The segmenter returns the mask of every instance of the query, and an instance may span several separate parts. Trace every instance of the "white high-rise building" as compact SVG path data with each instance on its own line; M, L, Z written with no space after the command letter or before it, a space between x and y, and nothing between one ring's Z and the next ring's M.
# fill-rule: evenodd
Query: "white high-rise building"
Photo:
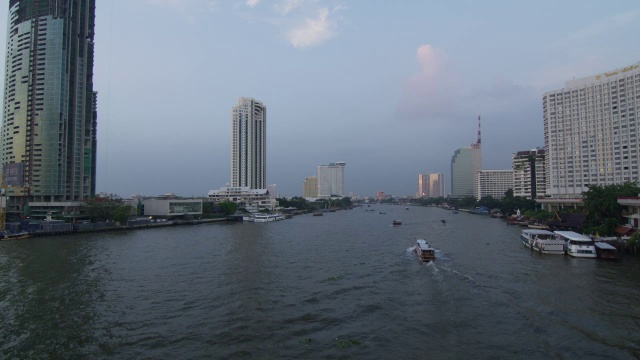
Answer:
M567 81L564 88L547 92L543 96L545 150L546 156L547 196L554 198L579 198L583 192L588 191L588 185L607 185L639 180L638 163L640 128L638 121L640 114L640 62L629 66L575 80Z
M327 165L322 165L318 166L318 196L321 197L340 196L344 196L344 170L346 166L346 162L338 162Z
M241 97L238 102L237 106L233 107L232 112L231 168L231 187L248 187L252 189L266 189L266 107L263 103L252 98L245 98Z
M512 168L514 172L514 196L525 197L530 199L543 198L545 195L546 184L545 153L544 149L538 148L519 152L512 154Z
M501 199L509 189L513 189L514 181L513 170L481 170L476 173L476 198L479 200L485 197L490 196L496 199Z

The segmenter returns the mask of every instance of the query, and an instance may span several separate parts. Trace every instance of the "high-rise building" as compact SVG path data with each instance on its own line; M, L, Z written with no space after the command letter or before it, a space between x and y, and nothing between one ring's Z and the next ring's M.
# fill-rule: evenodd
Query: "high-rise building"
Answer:
M306 178L305 177L303 184L303 197L308 198L317 198L318 196L318 178L315 176L311 176Z
M419 184L419 188L418 195L421 197L433 198L445 196L444 181L444 175L441 173L429 173L425 174L419 174L418 180Z
M32 202L48 204L83 200L96 194L96 154L97 94L93 89L95 0L61 0L57 1L9 0L9 5L4 95L0 141L0 157L3 173L9 186L10 211L20 210L23 205Z
M233 107L232 114L231 164L231 187L248 187L252 189L266 189L266 107L263 103L252 98L245 98L241 97L238 102L237 106Z
M337 162L326 165L322 165L318 166L318 196L321 197L340 196L344 196L344 170L346 166L346 162Z
M514 174L514 185L513 190L515 196L525 197L530 199L534 199L545 196L546 181L545 168L545 150L539 148L519 152L512 154L512 167Z
M547 194L554 198L579 198L589 185L607 185L639 180L638 163L640 130L638 106L640 105L640 62L629 66L575 80L567 81L564 88L547 92L543 96L545 150L547 163Z
M514 184L513 177L514 173L513 170L479 170L476 174L476 189L475 193L476 199L480 200L484 197L490 196L496 199L501 199L509 189L513 189Z
M468 147L461 148L456 150L451 160L451 197L457 198L477 196L475 183L476 179L476 173L482 168L481 146L480 115L478 118L478 131L476 143Z

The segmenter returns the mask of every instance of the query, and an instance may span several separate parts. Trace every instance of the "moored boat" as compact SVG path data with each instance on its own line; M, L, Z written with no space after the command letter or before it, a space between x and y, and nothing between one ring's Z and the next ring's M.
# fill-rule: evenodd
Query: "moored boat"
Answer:
M588 237L584 235L571 231L553 231L556 235L558 240L561 240L565 242L565 254L569 255L573 257L590 258L597 258L595 247L592 240Z
M617 249L613 246L607 243L601 242L595 242L594 244L596 252L597 257L602 259L617 260L621 257Z
M31 238L33 235L27 232L11 233L5 232L0 238L0 240L15 240Z
M521 231L521 239L525 247L526 247L544 254L564 254L564 241L557 239L554 233L546 230L538 229L526 229Z
M284 217L280 214L253 214L254 222L258 223L269 222L273 222L279 220L284 220Z
M313 214L313 216L323 216L323 212L319 211L315 211Z
M416 243L415 249L419 259L424 262L432 261L436 259L435 253L435 249L428 244L424 239L418 239Z

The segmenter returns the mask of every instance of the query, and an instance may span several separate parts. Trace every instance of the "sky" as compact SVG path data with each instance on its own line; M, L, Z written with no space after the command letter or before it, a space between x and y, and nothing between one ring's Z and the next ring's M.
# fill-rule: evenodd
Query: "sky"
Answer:
M418 173L442 172L450 189L450 161L455 150L475 142L481 114L483 169L511 169L511 153L544 146L542 107L543 92L563 88L565 81L624 67L640 61L637 37L640 32L640 4L637 0L523 1L310 0L96 0L94 90L98 91L98 138L97 191L128 197L134 194L153 196L172 192L184 196L201 196L230 183L231 110L240 97L253 97L267 105L267 183L276 184L280 196L301 196L304 178L317 174L317 165L346 161L345 190L360 196L371 196L380 191L398 196L413 195L418 191ZM6 38L7 6L0 15L0 38ZM1 56L0 65L4 68L6 56Z

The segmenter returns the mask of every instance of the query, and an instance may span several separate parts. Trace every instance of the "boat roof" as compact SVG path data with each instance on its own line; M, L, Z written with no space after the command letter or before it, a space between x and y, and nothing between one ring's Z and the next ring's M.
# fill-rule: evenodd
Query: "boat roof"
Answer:
M613 246L607 243L601 242L595 242L594 245L599 248L605 250L615 250L617 249Z
M572 241L578 241L591 242L592 240L588 237L584 235L577 233L573 231L554 231L554 233Z
M423 239L418 239L417 242L418 246L423 250L427 250L434 249Z
M527 233L535 235L554 235L554 233L550 231L541 229L526 229L521 231L524 233Z

